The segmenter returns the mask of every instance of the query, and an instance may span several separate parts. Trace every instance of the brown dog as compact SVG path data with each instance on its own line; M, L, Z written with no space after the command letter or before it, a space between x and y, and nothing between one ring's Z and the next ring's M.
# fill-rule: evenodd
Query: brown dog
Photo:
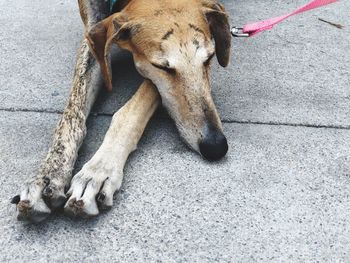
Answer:
M65 204L65 211L69 214L77 216L93 216L98 214L100 209L112 206L114 192L120 188L122 182L124 165L130 153L135 149L147 123L160 103L164 105L174 120L182 137L189 146L207 159L214 160L222 158L226 153L228 148L226 139L222 132L222 125L211 95L209 76L210 62L215 53L220 65L225 66L229 63L231 39L227 15L222 5L213 0L143 0L119 1L112 9L116 12L109 16L109 3L103 1L79 0L80 11L87 33L78 54L74 80L69 102L55 132L53 145L38 174L20 195L13 199L18 208L18 218L37 222L43 220L53 210ZM72 171L79 147L86 133L85 122L98 91L92 84L91 77L97 60L108 89L112 89L112 81L109 54L112 44L117 44L120 48L129 50L133 55L136 68L145 80L136 93L113 117L111 125L100 148L96 153L73 178L67 193L68 201L64 190L70 182ZM96 59L90 56L90 50Z

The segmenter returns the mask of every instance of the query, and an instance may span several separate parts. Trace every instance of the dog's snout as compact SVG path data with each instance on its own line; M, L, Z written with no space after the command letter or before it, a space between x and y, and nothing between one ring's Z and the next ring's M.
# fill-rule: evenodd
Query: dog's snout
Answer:
M204 138L200 141L199 146L200 152L204 158L205 158L211 161L215 161L220 159L224 157L226 154L228 150L228 146L226 137L224 135L220 130L211 128L206 131Z

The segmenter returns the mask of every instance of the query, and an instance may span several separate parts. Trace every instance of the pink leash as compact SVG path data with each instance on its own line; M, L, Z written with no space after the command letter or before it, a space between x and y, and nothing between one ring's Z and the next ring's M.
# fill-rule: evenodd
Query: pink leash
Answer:
M242 28L233 27L231 30L232 35L235 37L249 37L257 34L263 31L272 29L275 25L294 15L301 13L323 6L333 3L337 2L339 0L313 0L313 1L289 14L269 19L254 23L248 24L246 25Z

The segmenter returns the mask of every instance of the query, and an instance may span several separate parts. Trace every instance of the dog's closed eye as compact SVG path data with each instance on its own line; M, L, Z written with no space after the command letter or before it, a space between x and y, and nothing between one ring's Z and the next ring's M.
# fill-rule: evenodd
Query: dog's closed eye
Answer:
M176 70L173 68L168 67L166 66L153 63L151 63L153 66L166 72L172 75L175 75L176 74Z

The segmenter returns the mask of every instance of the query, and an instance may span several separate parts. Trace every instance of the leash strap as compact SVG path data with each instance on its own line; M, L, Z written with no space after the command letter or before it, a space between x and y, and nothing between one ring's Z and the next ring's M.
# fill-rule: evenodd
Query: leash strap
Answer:
M313 0L313 1L289 14L272 18L258 22L245 25L243 28L238 28L236 27L232 28L231 32L233 36L238 37L249 37L257 34L263 31L272 29L275 25L279 23L292 16L323 6L337 2L339 0Z

